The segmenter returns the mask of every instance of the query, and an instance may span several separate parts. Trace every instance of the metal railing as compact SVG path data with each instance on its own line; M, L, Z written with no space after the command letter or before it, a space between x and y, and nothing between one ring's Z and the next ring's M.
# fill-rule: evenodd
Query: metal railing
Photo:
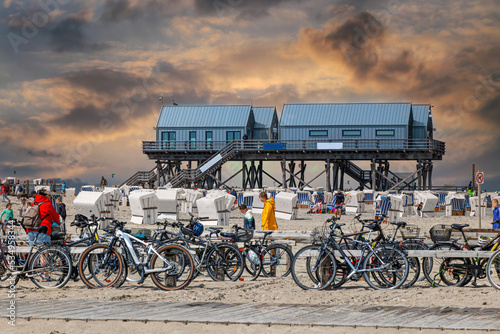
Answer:
M441 154L445 154L445 143L437 140L427 139L343 139L337 140L330 139L326 140L246 140L224 141L143 141L143 152L147 153L173 151L195 151L220 150L232 143L233 147L239 150L250 150L254 151L259 150L318 150L318 143L335 143L342 144L342 149L331 149L332 151L343 150L364 150L368 151L381 150L399 150L418 151L431 150ZM272 144L283 144L284 148L274 149Z

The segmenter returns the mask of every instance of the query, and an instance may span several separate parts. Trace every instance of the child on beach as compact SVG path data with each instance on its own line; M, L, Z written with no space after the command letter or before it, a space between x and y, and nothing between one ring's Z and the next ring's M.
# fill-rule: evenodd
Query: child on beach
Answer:
M62 201L60 197L59 196L56 200L56 208L55 206L56 211L60 216L62 219L61 226L61 230L66 233L65 222L67 214L66 211L66 206Z
M419 217L423 217L422 212L423 203L422 202L418 204L417 209L417 214Z
M496 198L492 200L493 215L493 219L492 228L495 229L500 229L500 210L498 198L497 200Z
M13 218L14 216L12 208L12 204L10 203L9 202L6 206L6 209L4 209L0 216L0 220L2 221L6 221Z
M250 208L249 210L245 204L243 204L239 206L239 208L242 214L244 214L244 229L256 230L255 229L255 221L254 216L253 218Z

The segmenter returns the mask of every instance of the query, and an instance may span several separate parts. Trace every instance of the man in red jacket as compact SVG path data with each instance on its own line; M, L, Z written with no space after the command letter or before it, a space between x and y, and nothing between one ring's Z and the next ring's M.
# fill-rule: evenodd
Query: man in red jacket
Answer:
M41 232L37 239L36 245L39 245L43 243L48 244L50 243L50 235L52 231L52 226L53 222L59 225L59 215L54 208L51 202L44 191L40 190L36 196L35 195L34 205L38 204L39 206L40 217L42 221L38 230L34 229L27 229L27 233L30 246L32 245L39 231Z

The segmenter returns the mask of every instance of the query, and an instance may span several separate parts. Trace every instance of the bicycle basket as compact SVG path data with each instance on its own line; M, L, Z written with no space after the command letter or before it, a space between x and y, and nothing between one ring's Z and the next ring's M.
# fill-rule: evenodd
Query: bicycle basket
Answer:
M450 225L439 224L432 227L429 232L430 234L431 240L434 242L449 241L451 237L452 229Z
M414 239L419 238L420 234L420 227L419 227L415 225L407 225L403 228L400 229L403 239Z
M329 237L331 231L330 226L331 223L325 223L321 226L317 227L312 230L311 235L314 241L321 242L328 238L328 235Z
M234 234L233 241L236 242L246 242L250 241L253 237L253 230L250 230L240 229L235 233Z

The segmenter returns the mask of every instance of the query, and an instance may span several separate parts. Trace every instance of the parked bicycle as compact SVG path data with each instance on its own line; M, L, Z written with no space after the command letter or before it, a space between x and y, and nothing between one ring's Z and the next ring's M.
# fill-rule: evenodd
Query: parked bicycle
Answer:
M18 251L19 247L16 241L12 230L9 230L6 236L0 238L0 282L3 287L17 284L20 278L30 279L38 288L60 288L67 284L71 276L72 272L71 258L69 253L62 247L55 245L47 245L35 246L40 235L39 231L34 241L27 254ZM2 231L5 227L18 226L22 226L16 219L11 219L2 224ZM51 235L52 238L58 238L64 236L64 232L56 232Z
M383 230L382 226L385 216L381 216L381 218L373 220L369 219L364 221L360 219L361 214L356 214L355 219L362 224L361 232L364 231L365 225L372 223L376 225L373 231L379 233L373 241L373 247L381 243L393 245L394 247L398 247L407 255L407 250L426 250L430 248L424 243L422 239L418 239L420 232L420 228L417 226L410 226L405 222L394 222L387 224L396 227L392 235L386 235L387 229ZM408 257L409 265L409 274L405 284L404 283L403 288L408 288L414 285L418 281L420 276L423 277L419 280L424 280L425 276L421 272L422 267L418 257ZM361 234L356 238L363 238L363 234ZM398 233L399 231L400 239L397 240Z
M471 282L473 286L477 286L477 279L481 279L486 278L488 271L487 266L488 262L488 258L468 258L442 257L433 259L433 265L426 263L431 258L425 258L423 263L430 269L423 272L432 286L438 286L442 284L449 286L464 286ZM480 238L478 245L470 245L463 228L470 226L467 224L452 224L451 226L439 224L431 228L430 233L431 239L436 243L428 249L431 250L439 250L444 251L463 250L494 251L498 249L500 242L500 233L490 240ZM459 239L455 239L450 242L452 229L460 231L464 245L457 245Z
M194 234L192 229L185 227L183 223L177 222L170 225L178 229L178 233L170 233L171 238L167 240L167 244L178 243L184 246L194 252L196 256L193 256L196 272L195 277L206 272L211 279L215 281L222 281L227 279L231 281L236 281L241 278L244 268L244 261L243 256L236 244L229 242L230 238L219 236L222 228L216 227L209 227L205 230L208 231L208 236L204 237L198 236ZM200 217L194 217L191 213L190 225L200 221Z
M104 288L121 285L127 276L128 268L120 250L121 247L132 261L141 278L140 284L150 275L155 285L164 290L176 290L185 288L191 282L194 270L194 265L191 255L184 247L174 244L161 245L157 247L152 243L145 242L131 235L131 231L124 229L125 222L113 221L107 229L113 236L108 245L98 244L90 246L83 252L79 262L80 277L89 288ZM132 245L132 240L142 245L147 256L144 260L140 260L137 248Z
M245 268L256 280L261 272L267 277L285 277L289 275L291 271L291 266L293 254L288 245L271 242L267 239L274 231L262 231L263 237L256 239L242 237L249 231L242 228L235 224L233 227L235 230L234 234L221 233L222 236L230 237L235 241L244 242L243 251L245 259ZM241 235L235 239L232 235Z
M332 285L336 279L335 283L337 288L351 278L363 276L369 286L375 289L392 289L402 287L408 275L409 267L407 258L401 250L389 244L381 244L373 247L371 242L345 236L340 229L346 224L338 224L333 216L328 220L330 231L329 235L319 243L304 247L296 253L292 262L292 275L296 283L303 289L324 289ZM339 277L336 274L339 262L347 264L349 271ZM359 245L359 250L350 250L340 246L341 241L350 242ZM367 239L369 240L372 232L377 224L364 224L368 228ZM354 251L360 254L353 255ZM356 258L353 264L352 258Z

